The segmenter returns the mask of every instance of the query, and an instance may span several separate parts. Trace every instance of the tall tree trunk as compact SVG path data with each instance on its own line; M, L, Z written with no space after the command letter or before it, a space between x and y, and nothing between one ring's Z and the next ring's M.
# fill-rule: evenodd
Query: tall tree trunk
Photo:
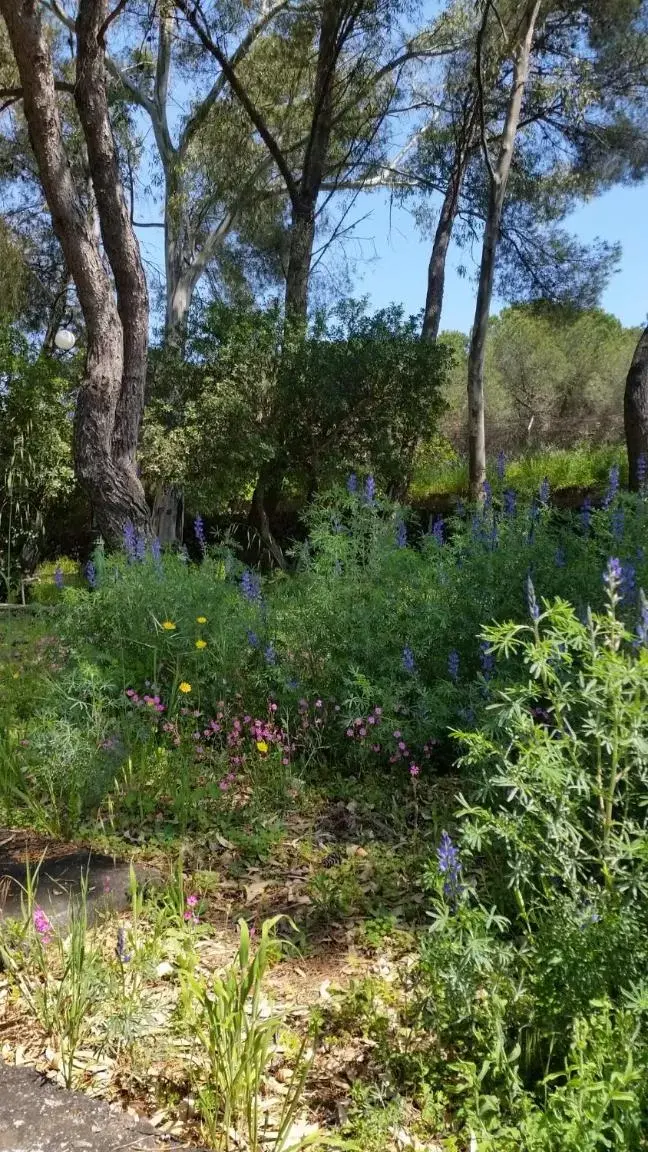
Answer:
M644 461L648 461L648 328L646 328L639 339L626 380L624 400L624 420L629 472L629 488L637 492L646 478L641 476L640 458L644 456Z
M445 274L448 251L459 206L459 199L473 143L473 138L476 122L476 103L469 116L464 139L458 143L452 171L447 186L435 234L428 270L428 281L424 317L421 336L423 340L433 342L437 340L440 328L445 282Z
M118 303L102 260L102 255L76 190L64 147L48 39L41 21L42 4L37 0L0 0L0 10L5 20L21 80L25 118L54 228L76 286L87 329L87 355L84 378L78 402L75 429L75 461L77 474L91 498L102 535L110 544L120 537L127 518L143 529L148 526L148 512L134 461L142 409L148 323L148 310L145 284L120 185L113 138L107 114L103 52L96 33L105 20L105 4L96 0L81 0L78 20L77 105L86 140L106 253L113 267Z
M484 234L474 321L471 335L468 366L468 423L469 493L472 501L482 501L485 495L486 463L484 389L484 367L486 342L502 213L529 68L534 33L542 0L528 0L520 26L520 37L515 51L512 84L497 161L494 168L490 159L484 128L482 143L490 178L490 187ZM478 39L478 77L480 89L482 84L480 51L482 41ZM489 10L488 6L485 11L480 37L485 33Z
M295 199L292 205L291 218L289 259L286 277L285 312L287 323L292 327L305 328L307 319L309 284L315 233L315 201L309 193Z
M147 361L149 308L146 280L139 250L122 187L116 148L109 117L103 32L106 10L106 0L80 0L77 23L77 68L75 99L88 150L88 157L104 246L114 277L123 344L122 376L111 440L113 470L123 481L129 507L127 518L139 527L149 527L149 514L142 486L137 475L136 455L143 412ZM111 513L110 538L121 535L124 519L118 510L116 519ZM79 421L77 432L77 450L81 449L81 459L88 460L83 451L88 439Z

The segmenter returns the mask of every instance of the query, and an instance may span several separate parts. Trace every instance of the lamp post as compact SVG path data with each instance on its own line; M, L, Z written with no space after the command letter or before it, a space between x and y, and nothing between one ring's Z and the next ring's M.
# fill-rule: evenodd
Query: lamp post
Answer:
M75 345L76 341L76 337L73 332L67 329L60 329L55 333L54 342L56 347L63 351L71 351Z

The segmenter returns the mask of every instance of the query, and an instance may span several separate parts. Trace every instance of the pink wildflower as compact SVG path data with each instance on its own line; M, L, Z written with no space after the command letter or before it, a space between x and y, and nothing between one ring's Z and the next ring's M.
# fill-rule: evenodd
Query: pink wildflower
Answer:
M33 914L33 922L35 930L40 937L43 945L47 945L51 942L52 936L52 926L49 919L41 907L35 906Z

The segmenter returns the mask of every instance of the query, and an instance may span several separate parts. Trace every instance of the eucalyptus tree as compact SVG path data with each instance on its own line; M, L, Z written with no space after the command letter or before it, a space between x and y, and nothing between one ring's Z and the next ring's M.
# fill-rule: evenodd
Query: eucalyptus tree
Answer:
M110 47L105 61L112 81L113 120L115 103L125 103L139 112L144 122L143 134L152 138L160 178L154 175L154 184L161 183L162 219L135 221L137 228L159 227L164 230L165 340L180 345L194 291L210 262L245 223L259 236L259 218L274 201L264 196L265 153L249 136L247 121L229 89L226 73L195 44L188 43L171 4L152 0L136 6L128 2L117 5L109 34ZM249 68L260 43L290 0L240 2L218 5L218 35L226 62L233 68ZM73 31L75 20L62 0L44 0L63 27ZM125 166L130 171L132 216L138 207L133 167L125 153ZM136 136L138 124L135 120L130 129Z
M306 331L310 282L317 222L338 189L377 181L393 138L389 119L399 113L403 77L409 70L448 51L447 41L427 24L413 36L402 32L398 19L407 6L400 0L295 0L276 25L274 49L282 65L278 75L284 82L271 101L253 74L248 76L228 59L218 37L218 5L196 4L191 0L175 0L193 34L222 69L249 122L251 131L266 149L276 183L289 202L288 247L285 271L285 315L287 340L301 339ZM287 466L286 451L279 446L274 458L261 467L252 502L252 520L275 559L282 564L281 554L272 536L268 512L276 502Z
M484 410L484 355L499 243L506 221L507 191L515 186L516 173L514 153L520 130L524 128L537 161L530 203L535 203L535 217L530 234L543 222L543 196L546 220L560 218L561 206L570 207L576 194L595 190L611 180L604 165L578 171L578 150L604 126L613 134L620 108L605 101L606 86L611 77L628 88L627 101L643 103L643 70L637 67L637 78L628 80L635 63L628 67L624 59L605 60L599 44L606 43L612 26L627 30L643 6L630 0L622 13L613 1L594 4L593 0L529 0L523 5L494 5L491 0L484 0L475 45L475 77L478 90L481 149L488 191L476 304L468 361L468 433L470 494L474 500L482 500L486 465ZM487 125L487 92L501 90L506 93L498 132L492 142ZM563 233L553 231L547 250L567 265L570 246ZM543 157L553 147L563 148L566 157L561 175L543 167ZM515 223L509 222L509 255L525 259L528 271L533 272L533 255L521 253L515 239ZM609 270L615 259L614 249L600 250L599 270ZM595 298L591 295L585 302L592 305Z
M120 536L126 519L146 531L150 517L137 471L135 458L143 408L148 338L148 293L139 250L121 184L116 144L109 117L104 35L110 21L105 0L79 0L74 43L75 65L73 96L87 154L94 205L102 237L98 236L85 204L86 189L80 189L65 147L49 31L43 19L43 5L36 0L2 0L0 5L16 64L23 109L43 191L67 266L75 284L86 327L87 350L83 382L78 396L75 427L75 464L77 476L89 493L101 533L110 543Z

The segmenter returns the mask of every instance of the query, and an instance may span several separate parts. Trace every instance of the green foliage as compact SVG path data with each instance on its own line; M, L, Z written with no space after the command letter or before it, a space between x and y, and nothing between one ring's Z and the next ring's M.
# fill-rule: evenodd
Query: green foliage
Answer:
M14 329L0 328L0 372L3 383L0 392L0 534L0 565L4 584L3 597L8 597L15 587L19 571L33 567L47 526L48 516L69 498L75 483L71 463L71 381L57 364L44 355L34 357L26 343Z
M191 1012L192 1029L206 1057L207 1063L203 1082L199 1084L199 1105L211 1146L225 1151L238 1145L242 1135L251 1152L259 1152L262 1147L277 1152L297 1152L316 1143L316 1136L295 1134L294 1125L312 1057L306 1050L307 1039L299 1050L295 1070L279 1117L272 1124L273 1134L268 1133L268 1117L262 1113L261 1088L273 1057L273 1038L280 1024L278 1017L264 1010L262 999L263 980L277 948L271 935L280 918L264 921L256 948L252 951L249 928L243 919L239 922L240 942L235 959L223 976L214 976L208 981L194 974L186 975L184 991L186 1010Z
M384 487L404 492L418 439L433 434L442 408L441 393L450 355L447 349L420 343L417 320L395 307L367 316L363 306L349 301L335 310L329 319L319 318L309 338L286 342L278 310L250 310L211 306L191 331L183 364L173 355L155 357L151 371L152 397L144 427L142 461L147 484L173 483L184 487L191 508L215 510L250 492L262 467L271 463L293 488L305 493L331 483L358 463L375 472ZM227 461L227 468L213 468L215 458ZM180 408L184 414L180 423L174 415Z

